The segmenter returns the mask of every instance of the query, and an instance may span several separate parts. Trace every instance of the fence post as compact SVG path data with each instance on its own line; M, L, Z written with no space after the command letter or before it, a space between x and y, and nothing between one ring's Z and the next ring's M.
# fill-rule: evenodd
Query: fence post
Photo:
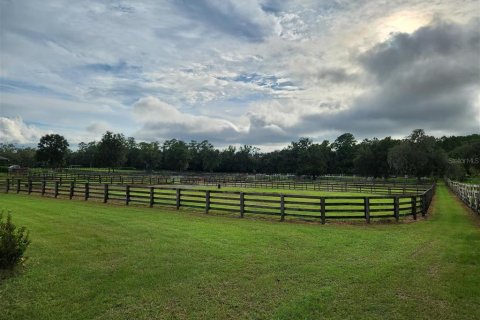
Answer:
M74 195L74 191L75 183L73 180L70 184L69 196L70 200L72 199Z
M54 197L57 198L59 193L59 181L55 181L54 193Z
M325 197L321 197L320 200L321 219L321 223L324 224L325 224L326 217L325 213L326 213Z
M33 183L31 179L29 179L28 182L28 194L30 195L32 192L32 185Z
M17 191L16 189L17 194L20 193L21 180L19 179L17 179Z
M10 179L6 179L6 183L5 192L8 193L10 188Z
M41 190L41 195L44 196L46 191L46 181L44 180L42 181Z
M85 188L84 197L85 201L87 201L89 197L89 182L85 183Z
M399 196L394 196L394 214L396 222L400 221L399 220Z
M149 202L150 207L153 207L154 203L154 187L150 187L150 204Z
M103 202L106 203L108 202L109 194L109 186L106 182L104 185L104 197Z
M243 218L244 216L244 193L242 192L240 192L240 217Z
M421 195L422 199L422 216L425 216L426 214L426 195L425 193Z
M417 215L416 200L416 196L412 196L411 198L412 214L415 221L417 219Z
M126 185L126 190L125 188L126 193L125 202L127 203L125 203L128 207L130 200L130 185Z
M181 189L178 189L177 187L176 192L176 209L178 210L180 208L181 202Z
M205 213L208 213L210 209L210 190L206 190L205 199Z
M370 208L369 197L364 197L364 206L365 218L367 223L370 223Z
M284 221L285 217L285 205L284 196L282 193L280 196L280 211L281 217L280 221Z

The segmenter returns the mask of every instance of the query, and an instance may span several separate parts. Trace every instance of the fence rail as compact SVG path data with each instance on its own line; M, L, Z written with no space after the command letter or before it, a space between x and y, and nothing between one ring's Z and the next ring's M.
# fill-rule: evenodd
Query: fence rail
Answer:
M134 175L87 173L68 173L63 172L43 173L35 173L22 177L18 176L13 179L40 181L48 180L53 182L58 180L60 184L73 182L74 183L92 183L128 185L133 185L137 184L142 185L201 185L208 186L219 185L229 187L274 189L297 190L327 191L338 192L349 192L393 195L398 194L406 195L414 193L422 193L429 188L432 184L407 182L387 181L349 180L320 179L318 180L293 180L249 179L232 176L219 177L215 176L194 176L176 177L157 175Z
M450 189L469 207L478 214L480 215L480 185L468 184L450 180L451 179L446 179L446 182Z
M421 193L430 188L431 184L417 184L374 182L359 181L357 182L334 180L302 181L281 181L266 180L246 181L224 180L218 180L199 178L188 178L180 179L180 184L186 184L211 186L218 185L231 187L250 188L277 189L300 190L343 192L390 194L400 194L404 195Z
M206 190L140 185L123 185L92 183L80 183L45 180L41 181L14 179L8 179L3 183L5 192L25 193L58 198L93 200L108 202L121 202L127 205L132 203L150 206L165 206L179 209L183 207L201 210L207 213L213 211L237 213L242 217L246 215L263 215L278 216L282 222L288 217L317 220L323 223L327 220L364 219L368 224L371 219L386 218L394 218L397 222L401 217L412 216L415 220L420 213L423 217L427 212L433 196L435 184L421 194L399 195L352 196L324 196L293 194L282 194L270 192L246 192L238 191Z
M98 183L121 184L171 184L175 183L175 179L167 176L149 175L140 175L102 174L80 173L30 173L29 175L12 177L13 181L15 179L38 181L58 181L62 183L72 182L77 183Z

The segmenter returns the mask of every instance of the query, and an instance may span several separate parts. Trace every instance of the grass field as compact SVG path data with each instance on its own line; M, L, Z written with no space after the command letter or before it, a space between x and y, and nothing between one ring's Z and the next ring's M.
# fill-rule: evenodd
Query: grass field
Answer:
M480 230L477 219L470 215L444 185L439 185L429 219L413 223L360 225L284 223L238 219L180 211L119 206L0 193L0 207L13 211L14 221L31 229L32 243L28 251L29 259L22 270L13 275L3 272L0 287L0 319L320 319L370 318L396 319L480 319Z
M471 184L480 184L480 177L470 177L472 178L468 178L465 182Z

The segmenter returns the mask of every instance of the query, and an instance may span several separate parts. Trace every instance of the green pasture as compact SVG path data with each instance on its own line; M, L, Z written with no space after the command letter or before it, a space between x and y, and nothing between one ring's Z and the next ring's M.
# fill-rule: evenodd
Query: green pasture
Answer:
M11 194L0 194L0 207L12 211L14 222L29 228L32 241L25 266L13 272L0 272L0 319L348 319L480 319L480 231L477 218L460 204L453 194L440 185L428 218L414 223L362 224L358 225L286 223L225 217L186 210L157 209Z

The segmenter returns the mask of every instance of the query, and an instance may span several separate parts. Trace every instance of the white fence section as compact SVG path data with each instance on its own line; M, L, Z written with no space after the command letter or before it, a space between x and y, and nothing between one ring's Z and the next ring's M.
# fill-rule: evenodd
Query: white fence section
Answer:
M468 206L474 211L480 215L480 185L469 184L453 181L449 179L446 179L447 184L454 193Z

